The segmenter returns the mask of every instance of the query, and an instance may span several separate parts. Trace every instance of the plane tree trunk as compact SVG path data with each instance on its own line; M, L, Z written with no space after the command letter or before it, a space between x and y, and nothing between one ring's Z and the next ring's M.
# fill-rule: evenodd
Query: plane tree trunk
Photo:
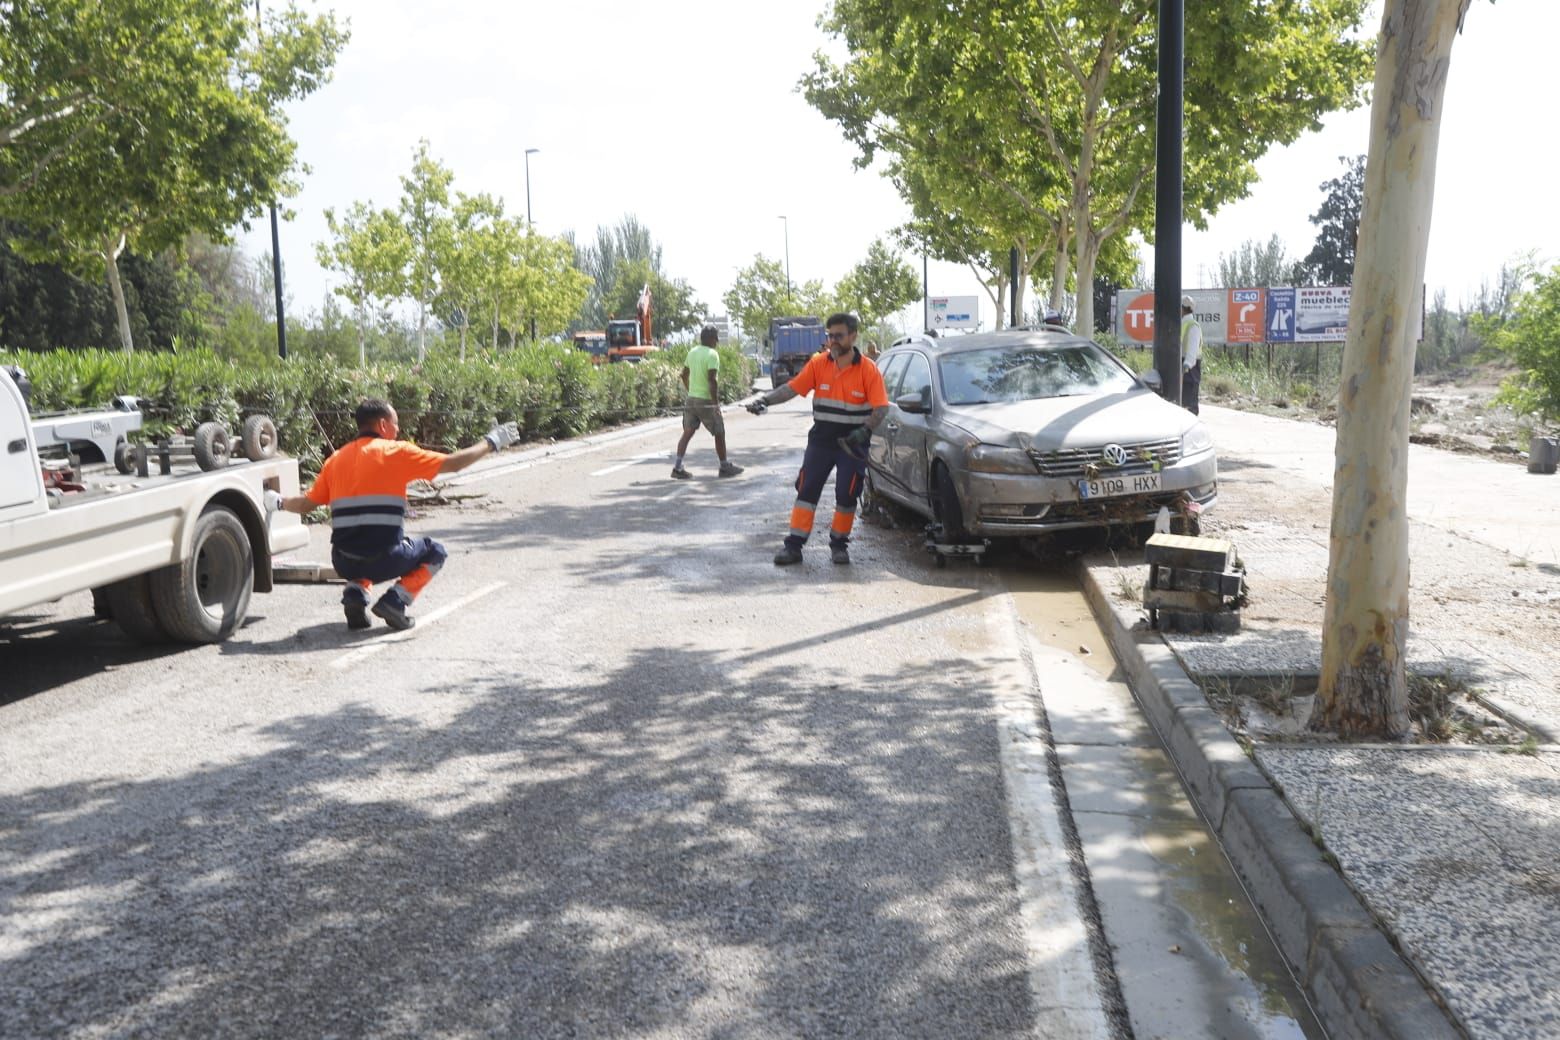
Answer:
M1408 436L1417 319L1432 206L1437 146L1451 46L1472 0L1387 0L1379 41L1371 116L1371 132L1337 425L1334 491L1319 697L1312 725L1348 737L1401 738L1409 733L1405 656L1409 627L1409 528L1406 507Z
M133 352L132 336L124 290L117 264L117 260L125 248L126 240L123 233L105 240L102 255L105 262L108 280L115 309L117 326L123 352Z

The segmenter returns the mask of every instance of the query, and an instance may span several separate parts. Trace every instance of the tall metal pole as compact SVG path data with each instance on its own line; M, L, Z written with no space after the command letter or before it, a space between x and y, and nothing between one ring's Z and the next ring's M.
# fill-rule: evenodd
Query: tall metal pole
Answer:
M276 312L278 355L281 359L287 359L286 334L282 267L279 252L279 220L277 207L274 199L270 205L270 212L273 264L273 280ZM257 20L257 42L260 31L263 27L260 0L254 0Z
M529 177L529 156L540 151L536 148L527 148L524 153L526 198L528 233L532 224L531 195ZM536 330L536 320L533 315L530 319L530 339L534 343L537 337Z
M792 294L792 283L789 256L788 231L788 218L785 214L778 217L783 221L785 240L785 260L787 283L787 296L789 301Z
M929 278L928 273L929 269L928 254L923 253L923 332L930 331L929 292Z
M1182 268L1183 140L1184 34L1184 0L1159 0L1158 70L1159 90L1157 120L1155 206L1154 365L1162 380L1161 396L1174 403L1181 403L1181 381L1180 316Z
M1016 328L1019 324L1020 310L1018 293L1019 271L1019 255L1017 247L1011 247L1010 252L1010 316L1009 328Z

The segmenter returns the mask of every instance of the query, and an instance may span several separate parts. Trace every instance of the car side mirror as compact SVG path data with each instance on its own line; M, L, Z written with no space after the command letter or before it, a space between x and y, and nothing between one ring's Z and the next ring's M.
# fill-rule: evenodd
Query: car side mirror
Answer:
M1145 372L1140 374L1139 378L1148 388L1156 393L1162 393L1163 387L1163 381L1160 375L1156 369L1150 369Z
M912 414L926 414L929 410L924 395L920 392L916 392L902 395L896 399L895 404L901 411Z

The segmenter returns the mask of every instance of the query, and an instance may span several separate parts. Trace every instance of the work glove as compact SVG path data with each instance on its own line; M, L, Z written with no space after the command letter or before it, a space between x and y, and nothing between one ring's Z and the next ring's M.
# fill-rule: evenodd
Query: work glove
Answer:
M494 452L498 452L518 441L518 428L516 423L511 422L498 425L489 431L484 438Z
M264 507L267 515L282 510L285 499L281 493L275 490L268 489L263 492Z
M755 415L763 415L769 407L766 400L762 395L754 400L746 404L746 409L751 413Z
M859 449L864 449L870 440L871 434L870 429L865 426L860 426L854 430L843 439L848 444Z

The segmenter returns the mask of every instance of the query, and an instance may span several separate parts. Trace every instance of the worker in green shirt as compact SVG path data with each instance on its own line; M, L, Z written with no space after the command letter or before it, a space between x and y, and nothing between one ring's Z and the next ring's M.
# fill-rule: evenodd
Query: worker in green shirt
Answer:
M718 330L711 325L701 329L700 344L689 351L681 375L681 380L687 391L682 424L682 433L677 446L675 463L671 473L672 478L687 479L692 476L684 467L684 456L692 437L702 424L714 436L716 452L720 462L718 477L738 476L744 470L727 459L724 422L720 407L718 389L719 355L715 347L718 341Z

